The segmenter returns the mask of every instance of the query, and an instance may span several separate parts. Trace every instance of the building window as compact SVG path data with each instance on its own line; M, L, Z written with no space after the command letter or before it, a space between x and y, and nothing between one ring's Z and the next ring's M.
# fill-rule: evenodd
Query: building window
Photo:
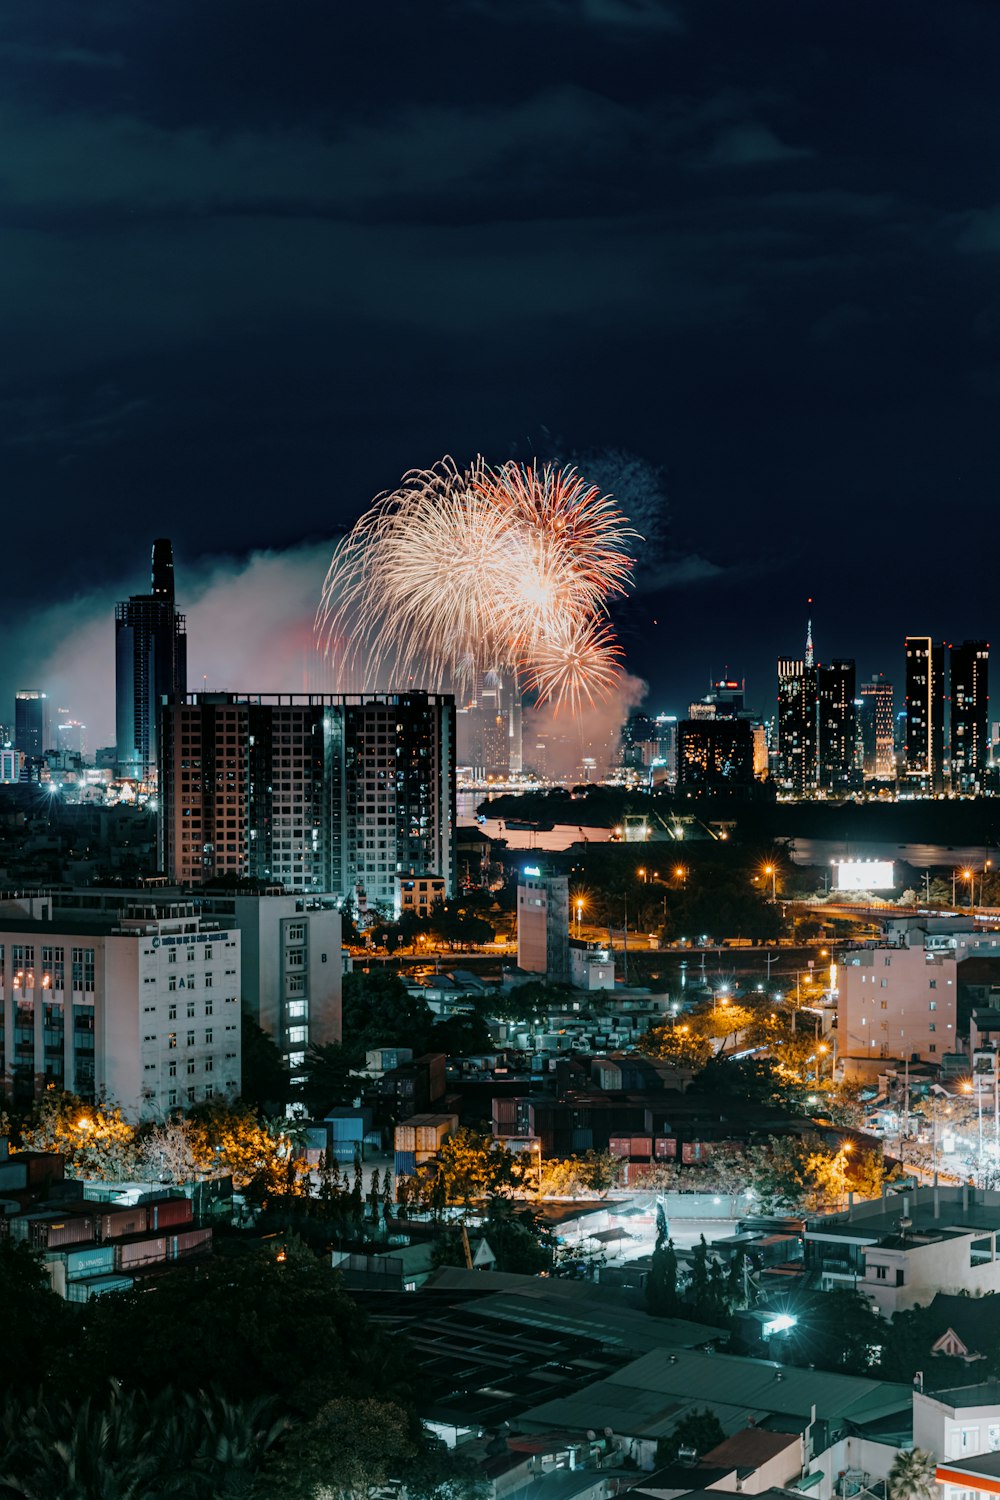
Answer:
M176 1077L176 1072L177 1066L176 1061L173 1060L168 1063L168 1077Z
M213 976L211 972L206 972L204 979L204 986L206 989L213 987Z
M211 961L213 954L213 950L211 945L206 945L204 949L204 959L207 961Z
M887 988L887 980L883 978L880 982L880 988Z
M204 1070L207 1074L213 1072L214 1062L212 1058L205 1059Z
M177 986L177 981L176 976L171 975L168 979L168 992L176 992Z
M212 1016L213 1012L213 1001L210 999L205 1001L205 1013L206 1017Z
M173 964L177 963L177 950L173 948L168 951L168 963Z
M187 1065L187 1072L189 1076L193 1075L195 1071L195 1064L194 1060L188 1060Z
M207 1028L205 1034L205 1041L206 1045L212 1045L213 1041L213 1028Z
M176 1107L178 1102L178 1092L175 1088L168 1091L168 1107Z
M187 1016L189 1019L193 1019L195 1015L195 1002L191 1000L187 1002Z
M192 1029L187 1032L187 1046L190 1047L195 1045L195 1033Z
M930 1001L929 1004L929 1009L931 1012L936 1011L936 1001Z
M884 1265L878 1265L875 1267L876 1279L883 1280L887 1279L888 1268Z
M937 980L932 978L929 982L929 988L934 991L937 987Z
M177 1046L177 1036L175 1032L171 1032L168 1036L168 1050L175 1050Z

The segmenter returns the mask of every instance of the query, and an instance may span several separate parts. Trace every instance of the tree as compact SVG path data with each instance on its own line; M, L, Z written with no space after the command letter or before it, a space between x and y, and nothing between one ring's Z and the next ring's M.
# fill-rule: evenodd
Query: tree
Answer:
M678 1067L700 1071L713 1055L712 1043L705 1037L693 1033L688 1023L681 1026L671 1025L650 1026L638 1039L638 1050L648 1056L671 1062Z
M289 1411L312 1416L325 1402L344 1395L373 1396L372 1360L377 1353L381 1362L375 1380L402 1359L386 1335L372 1325L342 1289L337 1273L290 1237L282 1243L286 1258L279 1263L273 1250L218 1257L165 1270L158 1278L154 1292L131 1290L91 1303L70 1377L80 1382L85 1393L103 1390L111 1377L153 1395L171 1386L194 1393L213 1389L230 1401L250 1401L264 1394L275 1396Z
M887 1489L888 1500L930 1500L936 1492L936 1460L933 1454L919 1449L899 1451L889 1471Z
M658 1465L666 1465L676 1461L681 1448L691 1448L699 1458L725 1440L725 1434L722 1425L714 1411L708 1408L690 1413L679 1422L670 1434L658 1441L656 1459Z
M3 1308L3 1358L0 1362L0 1394L6 1390L31 1390L40 1387L62 1363L72 1348L79 1328L72 1311L52 1289L39 1257L25 1245L2 1236L0 1240L0 1304Z
M30 1499L59 1495L64 1500L141 1500L152 1494L184 1496L191 1500L213 1500L217 1497L247 1495L253 1472L287 1426L285 1419L276 1419L270 1401L260 1399L243 1404L231 1403L211 1392L180 1396L169 1390L150 1398L140 1391L127 1391L112 1381L107 1390L76 1402L44 1398L10 1402L3 1413L3 1446L7 1471L0 1478L5 1494Z
M322 1118L333 1108L351 1105L358 1096L361 1082L352 1074L349 1051L341 1043L311 1044L306 1053L304 1082L302 1086L302 1096L311 1117Z
M120 1108L102 1098L92 1104L69 1092L55 1090L51 1085L38 1101L21 1130L22 1147L26 1150L61 1153L66 1160L66 1175L73 1177L94 1177L110 1181L127 1181L136 1175L138 1152L136 1127L126 1120Z
M658 1220L656 1244L652 1255L645 1290L647 1310L655 1316L676 1317L680 1315L682 1304L679 1293L677 1257L672 1240L667 1237L665 1221L661 1225L660 1220L662 1211L658 1209Z
M211 1100L190 1111L186 1124L195 1157L202 1171L210 1175L225 1173L232 1175L234 1186L257 1203L278 1195L286 1196L305 1192L307 1168L304 1162L295 1158L289 1128L286 1121L261 1121L252 1110L241 1104L229 1105L224 1100Z
M442 1203L469 1205L478 1200L511 1194L524 1180L524 1168L520 1160L493 1136L462 1127L442 1143L435 1160L417 1170L423 1193L432 1195L436 1186L442 1195Z
M553 1261L553 1245L551 1235L543 1228L538 1216L528 1208L517 1209L506 1199L495 1197L490 1201L488 1214L483 1226L483 1233L496 1258L496 1270L535 1276L550 1271Z
M367 1050L381 1046L405 1046L419 1054L425 1051L433 1022L433 1014L424 1000L409 993L399 978L380 967L370 972L356 971L343 976L343 1042L351 1067L364 1067Z
M489 1051L495 1046L483 1013L477 1010L472 1012L458 1012L433 1025L428 1044L432 1050L446 1053L450 1058Z
M324 1405L311 1420L289 1433L281 1453L267 1464L253 1492L254 1500L369 1500L394 1482L405 1481L407 1494L417 1500L458 1500L466 1496L473 1500L484 1492L461 1457L450 1455L437 1440L427 1438L402 1407L388 1400L339 1398Z
M275 1114L290 1100L292 1089L290 1073L274 1040L244 1009L241 1013L242 1048L241 1061L241 1099L253 1107Z

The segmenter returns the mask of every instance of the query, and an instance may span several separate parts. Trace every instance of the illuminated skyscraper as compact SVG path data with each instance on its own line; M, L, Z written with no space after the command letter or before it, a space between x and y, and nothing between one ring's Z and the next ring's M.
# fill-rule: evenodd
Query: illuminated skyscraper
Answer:
M906 669L906 728L905 775L910 782L929 792L941 792L944 787L944 645L934 642L930 636L908 636L905 641Z
M171 542L161 538L153 543L150 594L134 596L116 605L116 717L117 775L146 781L156 768L157 761L160 701L165 697L186 692L186 642L185 617L177 612L174 602L174 571Z
M864 777L869 780L891 781L895 778L894 727L894 689L882 674L876 674L869 682L862 684L859 691L860 719Z
M805 659L778 658L778 749L780 782L785 788L800 796L812 793L816 788L818 776L818 681L814 660L810 621Z
M816 669L818 712L818 783L827 790L840 791L850 789L860 778L856 764L855 669L854 660L835 660Z
M988 711L988 676L989 644L981 640L966 640L959 646L950 646L950 686L951 708L950 759L951 785L954 790L973 792L982 789L988 764L989 742Z
M48 701L45 693L37 690L18 690L15 697L15 732L14 747L27 757L40 758L49 746L48 742L50 731L48 711Z

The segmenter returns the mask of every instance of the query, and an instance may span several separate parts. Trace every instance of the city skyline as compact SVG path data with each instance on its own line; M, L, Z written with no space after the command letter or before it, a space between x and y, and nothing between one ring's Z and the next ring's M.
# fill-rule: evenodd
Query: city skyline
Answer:
M977 168L993 142L991 57L1000 15L972 4L815 10L778 2L753 20L735 0L610 0L452 4L419 17L398 2L346 14L307 2L285 28L259 0L202 8L182 0L165 26L146 8L10 5L0 20L12 169L7 178L6 370L0 408L0 469L11 552L31 557L41 517L58 535L43 580L28 566L8 580L17 657L80 592L135 592L135 533L169 531L186 572L271 549L280 557L329 544L407 470L442 456L577 460L645 534L636 596L614 615L632 673L652 684L651 701L681 702L727 662L756 683L797 634L806 596L860 673L892 671L907 630L960 640L992 635L987 597L993 421L995 197ZM940 568L926 537L962 509L979 519L961 568ZM229 67L232 25L239 24L241 66ZM703 656L690 665L682 645L698 634Z

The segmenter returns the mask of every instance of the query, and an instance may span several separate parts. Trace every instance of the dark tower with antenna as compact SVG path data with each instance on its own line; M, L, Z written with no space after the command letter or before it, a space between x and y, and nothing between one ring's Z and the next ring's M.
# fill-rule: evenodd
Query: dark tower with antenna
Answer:
M153 542L150 594L133 596L116 605L116 767L118 776L147 782L156 771L160 704L163 696L186 693L187 675L185 616L177 612L174 601L174 570L171 540L162 537Z

